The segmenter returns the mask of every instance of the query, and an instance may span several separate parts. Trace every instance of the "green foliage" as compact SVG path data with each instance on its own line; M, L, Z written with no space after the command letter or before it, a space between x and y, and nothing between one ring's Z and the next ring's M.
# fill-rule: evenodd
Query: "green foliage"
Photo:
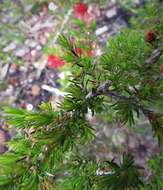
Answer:
M109 167L110 165L111 170L110 174L106 175L100 177L99 182L100 183L99 185L101 189L101 190L108 189L108 188L112 190L122 189L138 189L138 188L142 183L140 179L140 175L138 171L138 168L140 169L139 167L135 166L133 157L130 155L124 155L123 158L123 162L119 165L113 161L106 161L108 165Z
M149 166L152 172L150 176L150 178L149 182L144 185L141 189L142 190L152 190L154 189L159 190L163 188L163 184L162 177L163 169L162 164L163 155L161 152L160 155L155 156L157 157L151 158L148 162Z
M72 190L70 189L79 190L83 190L92 189L92 188L94 185L95 175L97 167L96 163L83 157L75 157L70 164L69 164L67 168L68 174L65 178L63 182L59 185L58 190Z
M50 103L43 103L38 111L30 112L22 109L6 108L4 112L4 116L10 125L17 128L18 132L17 136L8 143L9 150L0 157L0 189L21 190L49 190L53 189L62 190L108 190L127 190L148 188L149 184L144 181L140 171L140 167L135 165L133 156L129 154L123 154L123 158L121 162L109 161L107 160L98 162L83 155L80 147L95 138L95 127L93 127L87 117L91 109L91 115L98 114L102 114L106 109L124 124L133 125L135 120L140 114L144 114L149 121L155 133L159 139L163 137L162 128L162 110L154 109L151 103L162 100L162 80L160 71L161 61L161 54L154 62L150 63L146 61L151 55L156 48L156 44L148 44L144 37L144 31L129 30L125 30L109 41L103 55L100 58L77 54L74 50L77 44L81 42L79 39L74 45L70 38L63 35L59 37L59 43L64 53L64 59L72 63L72 75L66 91L68 93L55 111ZM161 178L152 177L151 187L159 189L162 185ZM157 167L161 161L153 160L150 164L154 174L163 172ZM160 39L160 29L158 28L158 39ZM84 48L84 44L80 45Z
M24 128L28 126L30 127L34 127L45 126L51 123L54 119L54 118L58 116L58 113L53 111L51 105L49 104L42 104L40 107L40 111L35 113L31 112L21 109L18 110L14 108L6 108L5 111L6 114L5 115L6 120L9 120L9 123L14 126L20 128Z
M159 3L159 0L148 0L144 7L137 9L135 16L131 18L132 27L141 30L141 29L146 30L151 29L155 31L155 30L159 32L160 34L163 27L162 21L163 17L162 13L161 15L162 10L161 5L161 0Z
M59 186L59 190L72 190L70 189L78 190L76 189L85 190L97 190L95 189L102 190L109 189L113 190L122 189L137 189L142 183L140 179L139 180L139 175L138 168L134 165L134 161L132 156L130 155L123 155L123 160L121 164L117 164L114 160L110 161L106 161L97 165L96 162L87 159L83 157L77 158L73 161L72 161L70 165L67 169L69 173L62 184Z

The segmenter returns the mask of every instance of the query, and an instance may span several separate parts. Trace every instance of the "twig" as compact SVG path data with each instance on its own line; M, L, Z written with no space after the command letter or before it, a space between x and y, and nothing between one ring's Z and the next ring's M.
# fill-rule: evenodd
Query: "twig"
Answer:
M121 95L114 91L110 90L109 89L110 85L111 87L111 81L107 81L105 82L97 88L96 92L91 92L87 94L86 99L92 99L98 96L102 95L110 97L112 97L116 100L119 99L117 100L122 100L126 101L126 103L132 100L134 105L136 105L137 109L141 110L144 115L149 119L149 116L152 114L154 114L154 111L147 108L144 108L140 103L139 99L135 97L129 97ZM159 114L163 116L162 112L161 114L160 112Z
M153 64L157 62L161 56L161 52L160 48L158 48L154 50L151 55L145 62L145 63L149 64Z
M96 92L89 92L86 97L86 99L90 99L98 96L104 94L111 84L111 81L107 81L105 82L97 88Z
M128 100L131 98L124 96L120 95L114 91L113 90L109 90L109 88L111 85L111 81L106 81L97 88L96 92L91 92L87 94L86 98L89 99L96 97L100 95L103 95L116 98L117 99L123 99Z

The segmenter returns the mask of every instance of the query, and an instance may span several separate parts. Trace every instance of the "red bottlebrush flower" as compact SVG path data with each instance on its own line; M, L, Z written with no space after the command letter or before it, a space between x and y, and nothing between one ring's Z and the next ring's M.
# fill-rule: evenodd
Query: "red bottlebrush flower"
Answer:
M79 2L81 3L77 3L74 7L74 14L76 18L81 19L82 19L82 18L85 14L86 12L87 14L88 7L85 3Z
M75 48L74 49L75 53L80 56L84 54L83 49L78 47L77 47Z
M145 36L145 41L149 43L153 42L155 40L156 36L155 32L153 31L148 31Z
M54 55L49 55L48 58L48 67L51 68L57 68L61 67L65 65L65 61L59 57L58 57Z
M95 18L95 14L90 10L89 10L87 5L83 3L77 3L74 7L74 16L78 19L79 19L84 22L87 26L89 26Z

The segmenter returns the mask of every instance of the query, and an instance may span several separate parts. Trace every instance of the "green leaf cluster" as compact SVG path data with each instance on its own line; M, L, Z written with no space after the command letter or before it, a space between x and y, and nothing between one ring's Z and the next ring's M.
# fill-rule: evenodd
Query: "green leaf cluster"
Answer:
M162 126L162 110L154 109L152 103L162 100L162 79L160 71L161 61L161 55L154 63L150 64L146 62L156 48L156 44L149 44L145 41L143 31L138 33L137 30L128 29L122 32L109 41L103 55L98 57L79 56L74 50L74 46L69 37L64 36L60 36L59 42L65 54L65 59L72 63L72 75L67 90L67 94L56 110L52 106L49 102L41 105L38 111L27 111L22 109L6 108L4 112L4 116L9 124L18 129L18 135L8 143L9 150L0 157L0 189L21 190L26 190L30 189L37 190L49 190L53 189L62 190L105 190L109 189L114 190L138 190L146 187L146 183L141 174L141 168L135 164L133 156L129 154L124 154L121 162L113 160L111 161L106 160L98 162L83 155L80 148L96 137L95 128L88 119L88 115L91 111L91 115L100 114L107 110L108 113L112 114L124 124L133 125L135 120L140 114L144 114L148 120L158 138L161 139L163 135ZM160 189L162 185L159 178L152 178L152 188ZM159 161L151 161L151 168L159 175L163 171L157 168ZM158 28L158 37L160 37L160 31Z

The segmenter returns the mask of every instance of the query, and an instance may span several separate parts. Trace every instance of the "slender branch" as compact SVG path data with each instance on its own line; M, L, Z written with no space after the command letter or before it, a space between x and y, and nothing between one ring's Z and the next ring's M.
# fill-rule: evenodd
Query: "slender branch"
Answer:
M132 100L136 102L135 103L139 109L141 109L144 114L145 115L147 116L148 114L153 113L153 110L148 110L150 109L145 108L142 106L140 104L139 98L133 97L129 97L122 95L121 95L116 92L112 90L109 90L109 88L111 85L111 81L105 81L104 83L99 86L95 92L89 92L86 97L86 99L92 99L98 96L102 95L110 97L112 97L117 100L123 100L128 101Z
M108 89L111 84L111 81L105 81L104 83L97 88L96 92L89 92L86 97L86 99L91 99L100 95L102 95L107 91L105 90L109 90Z
M86 97L87 99L91 99L98 96L103 95L110 97L114 97L116 99L123 99L127 100L131 99L131 98L121 95L120 95L114 91L113 90L109 90L109 88L111 85L111 81L106 81L98 87L96 91L97 92L92 92L88 93Z
M151 55L145 62L145 63L149 64L153 64L157 62L161 56L162 54L161 50L159 49L161 48L158 48L154 50Z

